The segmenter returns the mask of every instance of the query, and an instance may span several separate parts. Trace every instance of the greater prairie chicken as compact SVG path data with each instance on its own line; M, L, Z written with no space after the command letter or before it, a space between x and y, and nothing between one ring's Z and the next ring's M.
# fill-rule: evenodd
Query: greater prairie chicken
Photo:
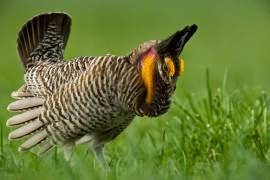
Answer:
M170 98L176 87L176 82L183 69L183 62L179 57L184 46L197 29L196 25L188 26L162 41L156 40L144 42L125 56L108 55L96 57L90 56L77 58L67 62L63 59L64 50L69 36L71 24L71 19L66 13L47 13L36 16L24 25L18 35L17 47L20 58L25 70L24 78L25 84L10 95L18 101L13 102L8 106L8 110L22 112L7 120L7 126L18 127L9 134L9 139L15 139L30 136L19 148L20 151L27 151L39 144L39 153L44 153L59 143L70 148L77 144L91 142L98 158L104 163L103 150L104 143L112 140L122 132L131 122L135 116L158 116L169 110Z

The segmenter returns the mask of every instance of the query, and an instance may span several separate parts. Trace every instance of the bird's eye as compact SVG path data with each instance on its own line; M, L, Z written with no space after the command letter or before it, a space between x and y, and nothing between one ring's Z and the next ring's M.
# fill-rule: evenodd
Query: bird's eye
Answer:
M168 68L167 64L165 62L162 67L163 71L168 72L169 69Z
M170 77L174 76L175 72L175 68L174 63L172 59L168 57L165 58L165 63L167 68L167 72L168 72Z

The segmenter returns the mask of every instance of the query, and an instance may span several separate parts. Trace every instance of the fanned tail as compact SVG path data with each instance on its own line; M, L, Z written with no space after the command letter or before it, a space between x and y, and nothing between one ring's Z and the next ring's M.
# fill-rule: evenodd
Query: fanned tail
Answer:
M37 16L30 20L24 25L19 33L17 41L17 49L20 57L25 69L27 69L33 65L36 61L43 60L63 60L63 53L69 36L71 24L71 19L68 14L62 13L44 13L46 14L41 14Z
M63 60L64 49L65 49L69 36L71 24L71 18L66 13L45 13L34 17L23 26L19 33L17 41L17 49L22 63L26 71L38 61L56 61ZM16 129L9 133L9 139L12 140L27 137L26 141L20 145L19 150L22 151L27 151L41 143L44 145L40 149L40 153L45 153L55 145L48 137L46 129L47 124L44 124L40 119L40 114L45 110L43 106L45 99L41 97L35 97L28 89L27 85L24 85L10 95L15 99L19 99L16 101L11 103L8 107L8 111L18 112L22 113L15 115L6 121L7 126L15 127Z

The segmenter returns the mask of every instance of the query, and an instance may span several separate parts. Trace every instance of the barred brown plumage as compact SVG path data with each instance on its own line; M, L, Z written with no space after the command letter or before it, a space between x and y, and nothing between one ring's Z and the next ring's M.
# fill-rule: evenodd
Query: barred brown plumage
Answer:
M105 163L102 151L104 144L117 136L129 125L136 115L141 116L159 116L169 110L170 98L176 87L176 82L181 70L178 58L185 44L196 31L197 25L188 26L162 41L156 40L143 43L126 56L109 55L96 57L79 57L67 62L63 60L63 55L70 31L71 19L66 13L52 13L38 15L24 25L18 36L18 51L25 69L25 84L17 91L12 93L13 98L21 99L10 104L8 109L14 111L27 111L12 117L7 122L7 126L23 125L10 133L9 138L15 139L35 133L34 135L21 145L19 149L25 151L39 144L44 145L40 149L40 153L46 152L57 144L62 144L68 147L91 141L96 152L101 161Z

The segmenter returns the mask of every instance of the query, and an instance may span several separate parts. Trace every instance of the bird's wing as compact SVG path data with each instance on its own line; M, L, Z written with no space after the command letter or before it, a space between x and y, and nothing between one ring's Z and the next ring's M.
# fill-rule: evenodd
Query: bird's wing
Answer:
M41 149L41 153L45 152L54 146L55 142L62 142L75 140L88 133L90 128L96 128L100 125L93 120L93 125L87 121L89 117L100 118L99 114L95 113L95 106L99 103L106 100L103 95L106 93L103 88L106 82L101 82L101 80L106 80L105 76L110 77L105 73L103 65L97 64L86 70L76 77L64 83L60 83L51 93L40 97L34 97L36 96L20 99L12 103L8 106L8 110L13 111L23 111L22 113L14 116L7 120L7 126L21 126L9 134L9 139L17 139L34 134L20 146L19 150L26 151L46 140L47 143L41 143L46 145ZM102 103L109 105L106 101Z
M83 94L84 90L81 88L85 88L83 84L83 77L76 78L72 81L63 84L57 87L57 89L50 95L39 97L34 96L17 100L9 105L8 108L9 111L21 112L23 113L15 115L7 120L6 125L17 128L9 134L9 140L18 139L22 138L26 136L30 136L24 143L20 145L19 150L21 151L25 151L29 150L33 147L41 143L45 146L41 147L40 153L44 153L53 147L56 141L60 141L65 142L66 139L72 139L83 132L78 129L71 123L75 122L71 119L81 120L79 119L85 118L85 114L82 114L84 108L83 104L82 99L85 99L85 94ZM46 144L41 142L46 141Z
M25 74L25 79L28 91L30 91L33 95L38 96L46 96L52 94L56 90L62 85L69 82L74 80L75 78L79 76L95 63L96 60L104 57L80 57L67 62L60 62L42 61L38 63ZM23 89L19 89L16 93L13 93L13 97L17 97L15 96Z

